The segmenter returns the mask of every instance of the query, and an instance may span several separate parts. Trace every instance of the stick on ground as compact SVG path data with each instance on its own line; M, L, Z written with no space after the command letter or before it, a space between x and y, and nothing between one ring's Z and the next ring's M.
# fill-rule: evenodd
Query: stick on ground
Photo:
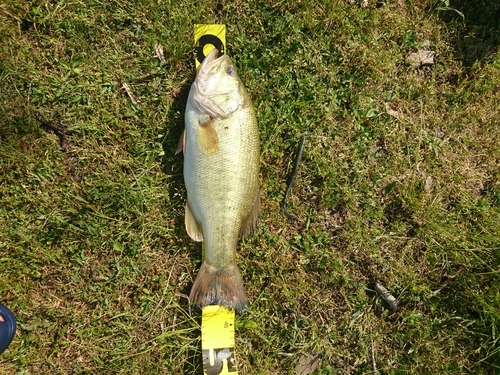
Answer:
M51 130L59 137L61 149L64 151L68 150L67 149L66 134L67 133L66 129L63 128L57 125L52 122L45 119L40 115L38 115L37 118L43 126L50 130Z
M398 303L396 299L381 283L377 281L374 285L374 290L381 295L381 296L389 305L392 310L396 310L398 306Z
M306 131L302 136L301 142L300 142L296 156L291 176L288 182L284 197L282 203L282 212L287 218L292 219L297 219L297 216L291 213L286 210L286 201L290 192L292 186L296 178L298 170L298 167L300 163L305 145L307 133Z

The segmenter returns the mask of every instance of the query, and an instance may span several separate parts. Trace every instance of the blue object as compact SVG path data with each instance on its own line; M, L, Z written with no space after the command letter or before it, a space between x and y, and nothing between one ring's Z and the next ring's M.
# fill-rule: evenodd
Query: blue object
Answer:
M0 354L4 352L7 348L11 342L15 334L16 330L16 320L14 316L10 310L6 307L0 303Z

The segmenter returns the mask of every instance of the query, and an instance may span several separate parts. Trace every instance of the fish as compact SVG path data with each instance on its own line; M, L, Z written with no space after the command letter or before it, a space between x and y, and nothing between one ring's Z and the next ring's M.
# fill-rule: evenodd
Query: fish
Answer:
M213 49L205 58L200 66L190 90L185 111L185 128L177 150L184 153L183 173L187 195L185 210L185 225L187 233L194 241L204 241L204 259L192 286L189 298L191 305L200 308L210 305L218 305L240 313L244 312L249 306L236 258L237 243L240 238L252 235L256 229L261 204L259 175L260 153L260 139L255 107L229 56L225 54L218 57L218 49Z

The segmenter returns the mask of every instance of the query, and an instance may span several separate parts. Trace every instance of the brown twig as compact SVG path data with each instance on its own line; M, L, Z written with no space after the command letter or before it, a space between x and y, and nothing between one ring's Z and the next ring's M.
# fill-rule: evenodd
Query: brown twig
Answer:
M67 151L67 143L66 138L67 130L57 125L52 122L45 119L40 115L38 115L37 118L43 126L54 132L58 137L60 141L60 145L62 150L65 152Z
M129 97L129 98L133 104L137 106L138 105L138 101L137 100L133 94L131 90L129 85L125 82L122 85L122 87L126 92Z
M398 302L394 296L379 282L377 280L374 285L374 290L381 295L382 298L388 303L392 310L396 310L398 306Z
M297 175L298 169L302 156L303 150L304 150L307 133L306 131L302 136L301 141L298 148L291 176L288 182L284 197L281 204L281 211L287 218L292 219L297 219L297 216L291 213L286 210L286 201L290 192L292 186Z

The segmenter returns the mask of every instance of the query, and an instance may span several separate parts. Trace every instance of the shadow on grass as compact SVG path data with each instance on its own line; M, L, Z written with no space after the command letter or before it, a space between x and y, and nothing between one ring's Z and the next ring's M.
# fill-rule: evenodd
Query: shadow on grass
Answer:
M441 11L441 19L449 25L454 27L454 37L453 44L458 58L462 61L465 66L470 67L476 62L491 57L497 52L500 45L500 0L451 0L449 9L445 11ZM457 11L462 12L463 18Z
M182 199L182 207L176 207L180 212L184 213L184 206L186 198L183 175L183 157L182 153L175 155L179 140L185 127L184 122L184 114L187 100L191 85L192 80L194 80L194 72L193 77L185 84L180 89L175 95L173 103L170 107L167 115L168 121L165 125L164 134L168 134L162 142L162 149L164 153L162 160L162 171L167 175L172 176L172 182L175 187L175 191L179 191L183 194ZM174 216L175 224L175 228L179 228L176 234L180 237L188 238L184 223L184 214ZM190 259L194 260L200 257L201 252L195 242L188 239L188 244L190 251ZM182 290L183 293L189 294L189 290Z
M176 207L179 211L184 212L183 206L186 196L183 175L183 158L182 154L175 155L176 148L184 128L184 113L187 99L190 88L191 81L187 84L183 85L180 90L175 96L172 104L169 109L167 116L168 121L165 125L164 133L166 136L162 143L162 148L164 155L162 158L162 171L167 175L171 176L171 181L175 187L174 191L179 191L182 195L182 207ZM181 228L177 234L180 237L187 236L184 226L184 215L174 215L175 224L175 228Z

